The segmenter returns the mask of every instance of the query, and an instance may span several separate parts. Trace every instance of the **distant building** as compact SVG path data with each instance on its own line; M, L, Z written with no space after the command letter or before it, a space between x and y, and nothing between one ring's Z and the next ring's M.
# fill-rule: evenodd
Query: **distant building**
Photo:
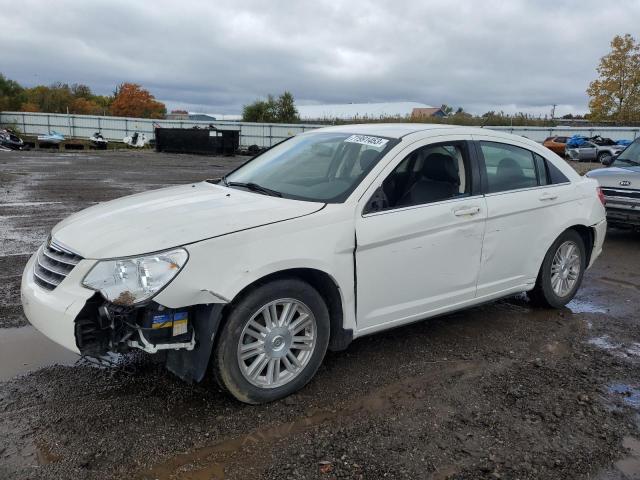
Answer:
M447 115L439 108L416 102L386 102L384 103L362 103L340 104L312 105L296 105L301 120L306 121L321 121L334 120L353 121L369 119L377 119L391 117L421 117L432 116L443 117Z
M187 111L183 110L172 110L171 113L170 113L166 115L166 119L171 120L188 120L189 114Z
M414 108L411 115L413 118L426 117L438 117L442 118L447 116L445 112L439 107L427 107L423 108L422 107L418 108Z

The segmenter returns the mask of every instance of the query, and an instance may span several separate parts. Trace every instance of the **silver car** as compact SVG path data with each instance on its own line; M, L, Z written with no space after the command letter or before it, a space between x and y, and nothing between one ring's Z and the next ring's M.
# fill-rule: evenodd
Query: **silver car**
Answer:
M585 176L596 179L599 183L606 202L607 221L609 225L640 228L640 138L638 138L620 154L602 162L606 167L590 171Z
M621 153L625 148L625 146L619 145L598 145L592 142L586 142L577 147L566 148L566 154L571 160L578 161L597 161L604 164L613 157Z

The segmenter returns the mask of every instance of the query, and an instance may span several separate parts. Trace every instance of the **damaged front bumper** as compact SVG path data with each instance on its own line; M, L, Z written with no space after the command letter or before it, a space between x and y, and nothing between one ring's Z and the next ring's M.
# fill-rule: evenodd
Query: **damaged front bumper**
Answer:
M74 326L74 320L95 292L81 286L81 280L96 262L88 260L81 260L64 280L52 291L44 289L35 283L33 270L38 254L36 253L29 260L23 273L21 284L21 299L25 315L30 323L46 336L60 345L76 353L81 353L75 341Z
M171 309L152 301L142 305L128 307L115 305L105 300L100 294L81 285L82 279L96 262L92 260L81 260L54 290L44 289L35 282L33 271L37 253L28 262L22 277L21 298L26 317L40 332L65 348L85 356L100 357L110 352L123 353L137 348L148 353L167 352L167 368L182 379L189 381L201 381L205 374L224 304L203 304Z

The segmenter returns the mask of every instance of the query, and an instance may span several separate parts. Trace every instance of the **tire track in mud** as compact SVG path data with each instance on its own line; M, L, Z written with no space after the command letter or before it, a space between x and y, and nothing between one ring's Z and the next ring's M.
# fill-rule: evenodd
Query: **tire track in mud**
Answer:
M640 291L640 286L634 283L628 281L616 279L608 277L600 277L596 280L611 285L629 289L634 289L632 290Z
M183 480L220 480L224 478L225 464L234 462L235 458L245 447L257 444L266 445L290 436L298 434L318 425L353 416L378 414L407 404L414 400L417 393L440 377L454 377L459 380L467 380L479 374L486 362L479 360L452 360L446 361L425 362L425 364L447 364L436 371L430 371L424 374L407 378L374 391L349 403L346 407L336 411L325 409L310 413L304 418L283 424L278 424L258 429L248 434L234 437L172 457L139 474L136 478L143 480L153 479L158 480L178 479Z

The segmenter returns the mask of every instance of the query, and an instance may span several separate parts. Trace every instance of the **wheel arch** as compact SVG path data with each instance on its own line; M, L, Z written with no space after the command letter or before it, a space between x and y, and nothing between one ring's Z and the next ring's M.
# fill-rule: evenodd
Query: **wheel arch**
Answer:
M568 230L574 230L579 234L583 241L585 248L586 259L585 260L585 264L587 267L590 263L592 253L594 245L595 233L593 228L585 225L580 224L576 224L566 229L562 233Z
M556 240L567 231L572 230L576 231L580 236L584 243L586 256L585 263L588 267L590 260L594 245L595 235L594 228L580 223L576 223L567 227L555 236L547 246L539 262L538 273L539 276L543 263L547 253Z
M302 268L290 268L270 273L259 278L242 288L224 308L222 313L223 319L218 329L224 328L228 314L241 299L251 291L260 286L278 279L289 278L294 278L304 281L317 290L325 301L329 312L330 322L330 332L329 349L333 351L344 350L351 342L353 338L353 330L344 328L344 300L338 284L330 274L318 269L306 267Z

